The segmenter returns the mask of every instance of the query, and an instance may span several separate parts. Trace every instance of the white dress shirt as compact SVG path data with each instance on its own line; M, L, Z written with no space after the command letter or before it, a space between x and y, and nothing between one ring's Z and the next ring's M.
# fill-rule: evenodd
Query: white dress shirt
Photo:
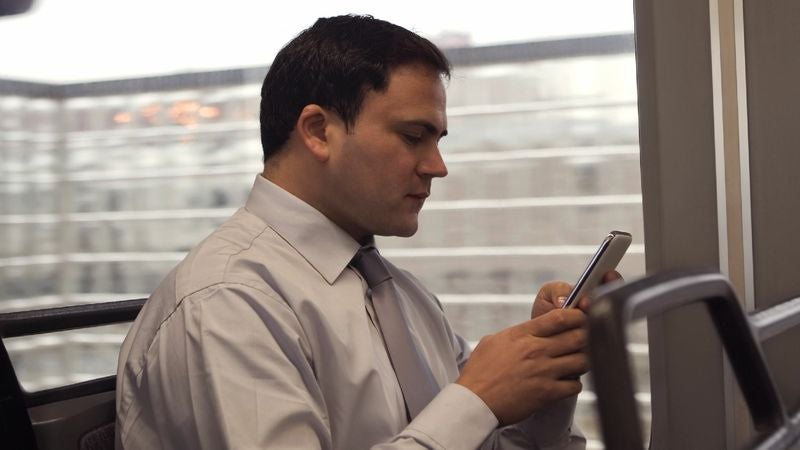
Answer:
M403 296L402 306L408 314L411 331L442 390L411 423L407 423L402 394L371 311L366 283L349 264L360 245L319 211L258 175L245 207L191 251L154 292L138 316L121 348L117 383L117 449L367 449L584 448L585 440L571 427L574 398L513 426L497 429L497 419L477 395L454 382L470 351L464 341L453 333L437 301L414 277L390 264L389 268Z

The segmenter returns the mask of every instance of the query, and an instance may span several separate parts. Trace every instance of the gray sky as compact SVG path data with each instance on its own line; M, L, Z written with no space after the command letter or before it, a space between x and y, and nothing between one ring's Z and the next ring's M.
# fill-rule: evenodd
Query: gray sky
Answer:
M449 31L469 33L474 45L514 42L569 36L629 32L633 30L632 0L531 0L523 1L495 0L488 2L413 0L382 2L375 0L306 1L223 0L35 0L34 9L26 15L0 18L0 77L37 81L72 82L210 69L267 65L283 44L319 17L349 13L364 13L396 23L430 37Z

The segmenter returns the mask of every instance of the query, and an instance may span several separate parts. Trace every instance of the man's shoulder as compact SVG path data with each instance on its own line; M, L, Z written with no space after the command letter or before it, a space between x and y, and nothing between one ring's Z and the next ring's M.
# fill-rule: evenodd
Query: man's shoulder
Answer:
M241 282L246 279L258 289L266 287L258 285L264 283L264 278L255 267L264 265L264 261L275 261L275 253L280 254L279 249L285 248L286 244L272 229L269 225L245 209L240 209L229 219L191 250L174 271L175 295L180 298L215 285Z
M275 259L274 254L282 252L273 248L285 246L267 224L242 208L191 250L187 256L164 278L150 296L132 329L146 349L164 322L179 310L185 311L201 304L205 307L226 307L219 301L228 302L238 295L255 297L270 304L283 304L283 299L278 295L276 287L270 284L270 277L265 275L262 261Z

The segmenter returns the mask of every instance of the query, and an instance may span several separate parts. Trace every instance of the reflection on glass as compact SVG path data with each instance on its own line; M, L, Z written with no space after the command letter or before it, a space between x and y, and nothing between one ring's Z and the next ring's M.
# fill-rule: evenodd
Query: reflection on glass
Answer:
M104 376L113 375L116 371L116 360L122 340L129 326L122 324L87 329L13 338L3 340L23 389L30 392L38 391L50 387L76 383Z

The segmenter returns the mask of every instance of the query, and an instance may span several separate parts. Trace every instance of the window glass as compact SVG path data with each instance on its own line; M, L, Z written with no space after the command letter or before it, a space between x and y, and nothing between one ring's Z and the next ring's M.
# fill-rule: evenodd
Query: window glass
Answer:
M344 13L369 13L419 32L444 47L455 68L447 87L449 134L440 145L450 173L446 179L434 181L432 196L422 211L420 231L411 239L379 238L384 254L419 277L440 299L455 330L471 342L529 317L531 303L540 284L553 280L574 281L606 232L615 229L630 231L635 239L619 270L630 279L645 273L639 165L632 4L628 1L532 1L523 8L517 2L501 1L479 8L456 2L306 2L302 6L282 5L278 18L269 3L234 0L220 4L145 1L137 2L39 0L30 14L0 20L0 41L16 44L0 46L0 237L0 312L146 296L188 251L242 205L262 162L257 121L261 81L277 49L318 17ZM7 344L25 389L35 390L115 372L117 348L127 330L125 325L13 340ZM632 346L645 418L649 409L645 327L634 327ZM580 397L578 419L595 449L601 444L592 409L593 398L589 381Z

